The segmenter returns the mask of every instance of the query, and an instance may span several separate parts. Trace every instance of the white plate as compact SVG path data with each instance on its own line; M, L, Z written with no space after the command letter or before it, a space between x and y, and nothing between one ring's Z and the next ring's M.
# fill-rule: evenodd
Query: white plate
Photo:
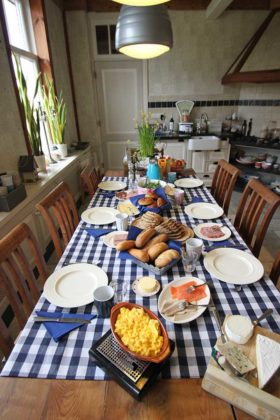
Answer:
M182 188L194 188L199 187L203 185L203 181L199 179L195 178L181 178L183 179L176 180L175 183L176 186Z
M116 232L111 232L103 237L104 244L109 247L115 249L116 247L114 243L114 239L116 235L121 234L125 234L127 238L128 232L126 231L114 231Z
M107 191L116 191L121 190L127 187L127 184L123 182L119 181L104 181L100 183L99 182L98 187L101 189Z
M203 223L198 225L193 229L195 234L200 238L206 240L213 242L223 241L224 240L228 239L231 235L231 231L228 227L224 226L222 226L216 223L211 222L209 223ZM221 228L221 230L224 234L224 235L218 238L210 238L206 236L204 236L201 232L201 228L214 226L217 225Z
M138 208L129 200L125 200L125 201L120 202L117 207L117 210L122 213L128 214L130 216L135 216L140 214L140 212Z
M113 208L107 207L96 207L85 210L82 214L81 218L83 221L89 224L99 225L103 225L110 224L115 222L115 217L119 212L119 211Z
M96 288L108 284L108 278L106 273L100 268L93 264L81 263L76 264L71 264L56 271L48 278L44 286L44 295L47 300L54 305L66 308L73 308L86 305L93 302L93 293Z
M177 280L172 281L166 286L164 288L159 296L158 303L158 308L160 313L164 319L170 322L177 324L181 324L189 322L199 317L206 309L206 307L198 308L194 311L185 314L170 316L164 315L161 311L164 304L167 300L171 300L172 298L170 290L170 286L179 286L190 281L195 280L197 285L206 282L196 277L185 277ZM210 291L207 285L206 286L205 291L207 295L206 297L196 302L192 302L195 304L208 305L210 301Z
M156 279L156 287L154 291L149 293L150 292L145 292L140 290L138 286L139 282L140 279L136 279L132 284L132 288L134 292L138 295L142 296L143 297L149 297L154 295L158 293L160 289L160 284Z
M201 202L197 202L199 203L193 203L186 206L184 210L187 215L193 218L198 219L213 219L218 218L223 215L224 212L222 208L216 204Z
M207 253L204 259L204 266L209 273L220 280L230 284L244 285L253 283L261 279L264 273L264 269L263 266L258 259L244 251L232 248L221 248L219 249L215 249Z

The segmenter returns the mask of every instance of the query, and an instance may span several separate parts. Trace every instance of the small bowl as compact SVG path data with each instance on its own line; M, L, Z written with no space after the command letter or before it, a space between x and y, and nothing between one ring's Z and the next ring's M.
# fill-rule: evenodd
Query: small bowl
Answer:
M166 359L170 354L170 348L169 339L165 328L160 320L153 312L146 308L142 306L135 304L127 302L120 302L111 309L110 321L111 323L111 329L115 339L123 350L130 354L137 359L155 363L159 363ZM161 331L163 338L163 344L160 353L156 356L143 356L130 350L122 341L121 339L115 331L115 323L119 313L122 307L125 307L129 309L136 308L143 309L149 316L149 317L158 321L160 325Z
M263 162L262 163L262 167L264 170L268 170L272 168L272 163L270 163L265 161Z

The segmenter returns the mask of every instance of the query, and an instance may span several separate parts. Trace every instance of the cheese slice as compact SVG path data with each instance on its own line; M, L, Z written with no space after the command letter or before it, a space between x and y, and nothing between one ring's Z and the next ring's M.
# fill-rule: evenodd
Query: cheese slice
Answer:
M230 315L227 319L225 326L225 330L226 334L231 341L238 344L243 344L247 343L252 336L253 335L254 327L249 317L244 316L240 315Z
M262 389L268 382L276 372L280 366L280 343L277 342L265 336L258 334L256 338L256 358L257 362L258 382L258 386Z

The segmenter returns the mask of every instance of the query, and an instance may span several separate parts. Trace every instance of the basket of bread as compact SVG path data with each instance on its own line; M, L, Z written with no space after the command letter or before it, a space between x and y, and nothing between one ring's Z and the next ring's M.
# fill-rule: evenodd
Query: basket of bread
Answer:
M112 332L116 340L121 348L136 358L142 360L155 363L159 363L166 359L170 354L171 351L167 332L160 320L153 312L146 308L139 305L127 302L122 302L112 307L110 318Z
M142 213L149 211L156 213L161 213L162 211L170 209L171 205L163 188L161 187L154 190L150 189L149 188L145 194L141 194L130 198L130 200L139 210Z
M129 230L127 239L117 244L116 249L120 251L119 256L122 259L129 259L138 265L156 274L161 275L177 263L181 257L181 243L168 239L168 235L164 233L158 233L156 229L152 227L144 230L134 226L131 226Z

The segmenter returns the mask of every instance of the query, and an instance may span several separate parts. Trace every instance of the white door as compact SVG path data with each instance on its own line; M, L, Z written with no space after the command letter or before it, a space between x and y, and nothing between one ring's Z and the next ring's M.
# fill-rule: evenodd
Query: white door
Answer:
M128 61L120 60L122 61L104 61L95 63L96 71L96 80L100 119L103 150L105 169L121 169L126 143L128 139L137 142L137 132L135 128L136 121L140 118L141 110L145 110L144 103L143 61Z

